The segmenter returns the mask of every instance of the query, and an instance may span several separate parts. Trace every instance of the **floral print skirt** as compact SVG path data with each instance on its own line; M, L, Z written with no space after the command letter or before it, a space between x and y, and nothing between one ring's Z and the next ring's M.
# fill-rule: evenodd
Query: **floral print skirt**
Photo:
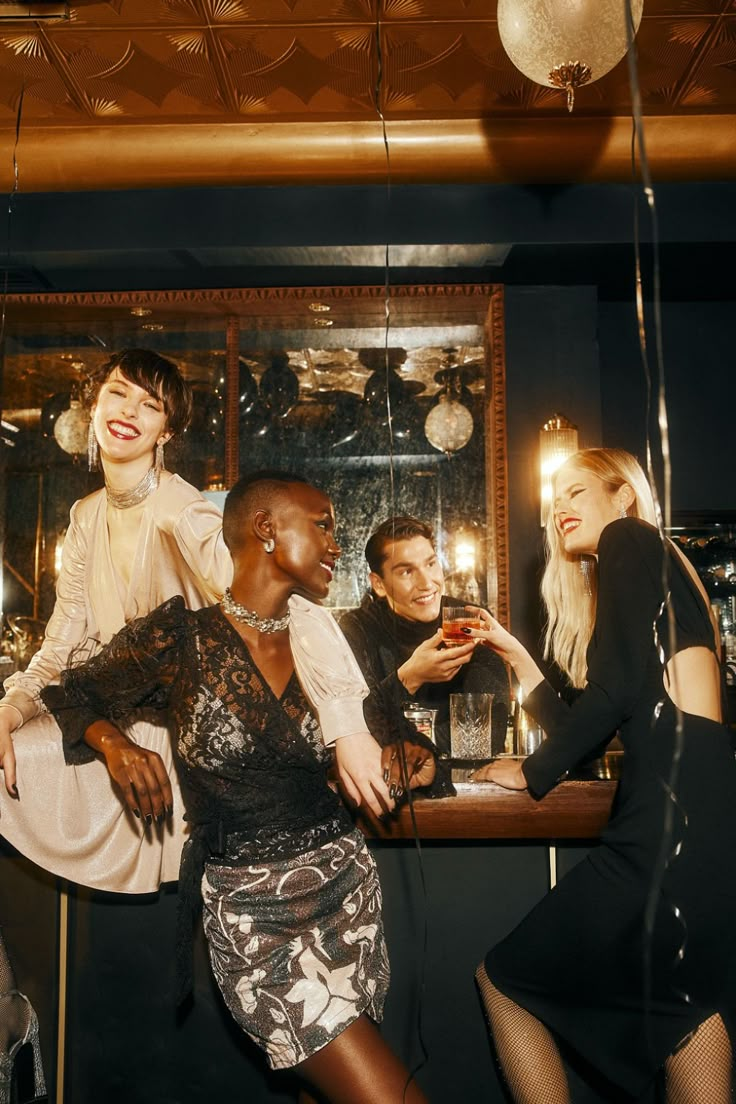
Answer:
M364 1011L374 1020L380 1020L390 977L381 916L381 893L374 862L360 833L356 831L296 857L254 865L225 866L208 863L202 883L204 925L213 971L224 998L237 1023L264 1050L272 1068L287 1068L298 1064L330 1042Z

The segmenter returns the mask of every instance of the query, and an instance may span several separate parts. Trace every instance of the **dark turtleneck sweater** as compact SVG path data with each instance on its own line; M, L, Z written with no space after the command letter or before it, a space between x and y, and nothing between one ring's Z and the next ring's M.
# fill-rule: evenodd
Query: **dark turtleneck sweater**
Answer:
M492 747L494 755L503 750L509 703L509 678L504 664L497 654L486 647L478 646L471 659L450 682L425 682L411 695L397 676L397 670L412 654L418 645L430 638L441 625L441 616L430 622L413 621L394 614L386 600L367 593L359 607L344 614L340 620L340 626L362 670L370 691L364 705L367 724L382 744L403 728L403 711L410 702L417 702L429 708L437 709L435 733L438 750L449 752L449 696L453 693L494 693L492 717ZM466 603L444 596L442 605L462 606Z

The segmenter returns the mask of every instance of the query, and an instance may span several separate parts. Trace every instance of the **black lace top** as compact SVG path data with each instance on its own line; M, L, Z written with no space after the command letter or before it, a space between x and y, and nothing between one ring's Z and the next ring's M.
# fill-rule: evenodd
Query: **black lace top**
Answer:
M244 643L217 606L190 612L177 595L145 617L129 623L95 658L63 673L61 687L48 687L43 693L44 702L54 712L62 731L68 761L78 763L94 758L95 753L82 740L91 721L103 717L122 727L145 710L166 710L171 727L180 782L192 833L182 860L180 895L190 917L197 906L201 871L208 854L218 855L218 862L233 864L293 857L353 829L351 818L336 793L326 784L331 755L294 673L279 700L261 675Z

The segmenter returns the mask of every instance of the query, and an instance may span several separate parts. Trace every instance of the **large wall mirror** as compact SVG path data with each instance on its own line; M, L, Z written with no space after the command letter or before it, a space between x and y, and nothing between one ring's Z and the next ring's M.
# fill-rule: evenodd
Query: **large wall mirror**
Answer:
M244 471L264 467L288 468L308 475L334 498L343 553L329 601L337 609L357 605L368 582L362 551L372 528L393 513L412 513L434 524L450 593L489 605L506 621L508 608L503 290L493 284L396 287L242 289L215 291L6 297L2 376L2 478L4 651L23 664L17 629L43 623L52 609L58 552L73 501L97 486L86 465L87 412L82 400L87 373L117 348L149 346L180 363L195 392L195 419L168 466L216 498Z

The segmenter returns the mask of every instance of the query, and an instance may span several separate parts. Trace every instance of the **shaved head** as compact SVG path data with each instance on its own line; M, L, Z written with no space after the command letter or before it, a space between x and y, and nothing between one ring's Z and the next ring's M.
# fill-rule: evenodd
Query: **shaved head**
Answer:
M251 531L248 522L257 511L272 512L279 502L288 500L290 485L296 484L311 486L305 478L292 472L273 470L263 470L241 477L227 495L223 513L223 538L231 554L243 546L247 534Z

